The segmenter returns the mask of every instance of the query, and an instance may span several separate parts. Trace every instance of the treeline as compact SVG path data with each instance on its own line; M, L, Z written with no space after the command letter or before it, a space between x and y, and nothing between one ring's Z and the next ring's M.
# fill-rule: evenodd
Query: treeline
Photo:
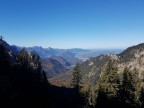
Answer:
M136 68L132 71L129 70L128 67L125 67L121 79L117 71L117 67L115 65L114 67L114 62L111 60L109 60L101 76L100 80L98 84L97 96L96 103L96 107L100 108L105 106L115 108L113 107L122 108L124 107L129 108L138 108L143 107L142 92L142 83L144 83L140 79L138 75L138 70L137 72Z
M27 106L31 106L46 105L45 103L46 99L48 102L48 82L44 72L42 69L40 61L40 57L34 52L29 53L24 49L23 49L15 55L8 49L6 48L2 45L0 45L0 101L1 105L5 104L5 108L7 105L14 106L20 106L18 107Z
M80 72L80 68L77 64L76 66L73 73L74 78L73 79L74 81L72 82L76 85L74 87L77 92L80 92L78 93L77 94L78 98L76 99L79 99L79 103L76 104L78 104L80 108L106 108L104 107L111 108L143 108L144 106L144 79L142 78L140 78L138 70L135 68L132 70L131 70L127 67L125 67L122 73L122 75L119 75L118 72L117 66L115 65L115 61L114 61L110 59L107 63L103 68L103 70L99 80L95 86L94 85L87 88L87 90L83 91L84 84L80 83L78 83L82 81L82 76L80 75L81 71ZM77 81L77 83L76 82L73 82L75 81Z

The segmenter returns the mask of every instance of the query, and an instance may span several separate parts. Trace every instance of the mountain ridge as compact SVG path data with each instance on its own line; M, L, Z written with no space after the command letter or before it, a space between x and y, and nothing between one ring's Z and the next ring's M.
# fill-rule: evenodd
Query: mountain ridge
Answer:
M126 68L126 66L131 70L133 70L135 68L140 72L140 76L142 75L142 71L144 71L144 43L139 44L134 46L129 47L121 53L119 54L111 54L101 55L97 57L89 59L89 60L85 62L81 65L83 74L84 74L84 79L89 79L86 81L89 81L95 83L96 83L100 76L102 71L102 68L105 66L109 59L111 59L115 61L115 64L114 65L118 67L118 73L121 74L124 69L125 66Z
M57 75L62 74L68 71L68 69L63 66L60 62L54 59L48 58L46 59L42 59L42 66L45 71L47 78L52 77Z
M93 84L95 85L98 81L100 77L104 67L107 63L109 59L111 59L115 61L114 64L118 68L118 72L121 77L121 75L125 67L127 67L131 70L133 70L135 68L139 71L139 75L142 79L144 76L144 47L144 43L142 43L140 44L129 47L122 52L118 54L103 54L96 57L92 57L90 58L86 61L81 64L81 70L83 78L83 83L88 83L93 85ZM51 79L50 80L50 81L55 83L55 80L58 80L59 77L59 81L56 82L62 82L66 79L70 79L72 74L73 73L67 74L69 73L61 75L55 77Z
M46 59L41 59L42 64L42 68L44 69L47 76L48 77L50 77L56 75L61 74L67 71L68 69L61 64L58 60L56 60L49 58L44 58ZM17 58L16 57L19 52L22 48L20 48L16 46L12 45L14 46L11 46L5 41L1 39L0 40L0 46L4 46L2 47L6 50L5 53L6 58L10 59L12 63L13 62L16 62L17 60ZM32 54L36 56L39 56L36 52L32 50L33 51L29 51L29 56L32 56ZM32 63L31 63L32 65L34 64Z
M15 45L11 45L14 47L19 50L23 48L27 49L29 51L33 51L37 52L40 56L42 58L46 58L54 55L59 56L63 55L64 54L69 52L69 53L73 54L76 58L79 58L88 57L86 58L90 57L94 57L98 55L103 54L112 53L117 54L123 51L123 49L87 49L79 48L63 49L55 48L47 47L49 48L44 48L40 46L26 47L20 47Z

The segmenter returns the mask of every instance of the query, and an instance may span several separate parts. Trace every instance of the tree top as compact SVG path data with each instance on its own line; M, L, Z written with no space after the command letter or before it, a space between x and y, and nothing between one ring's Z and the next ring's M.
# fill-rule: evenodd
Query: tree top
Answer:
M3 36L1 34L0 39L1 40L3 40Z

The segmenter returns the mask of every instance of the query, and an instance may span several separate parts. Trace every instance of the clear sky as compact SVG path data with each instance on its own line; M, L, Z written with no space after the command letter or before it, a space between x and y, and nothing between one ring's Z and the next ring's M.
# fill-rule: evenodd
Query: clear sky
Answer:
M144 42L144 0L0 0L0 35L3 35L5 39L8 43L17 45L22 46L40 46L44 47L65 48L123 48Z

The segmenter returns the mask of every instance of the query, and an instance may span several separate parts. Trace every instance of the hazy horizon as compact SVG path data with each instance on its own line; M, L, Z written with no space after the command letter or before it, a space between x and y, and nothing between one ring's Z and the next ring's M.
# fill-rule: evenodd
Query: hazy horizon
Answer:
M108 50L106 49L110 50L111 49L111 50L116 49L120 50L118 49L122 50L120 49L124 49L128 48L128 47L120 48L82 48L76 47L64 48L52 47L50 46L46 47L34 45L35 46L20 46L15 44L9 44L13 46L14 45L14 46L23 47L28 47L26 48L31 47L37 47L48 48L61 49L67 50L68 49L78 49L91 50ZM131 45L133 46L135 45ZM129 48L130 47L131 47L130 45Z
M63 49L77 48L88 49L124 49L131 46L139 44L144 42L144 0L0 0L0 11L1 15L0 22L1 26L0 27L0 33L9 44L13 45L29 47L36 46L41 46L45 48L49 47Z

